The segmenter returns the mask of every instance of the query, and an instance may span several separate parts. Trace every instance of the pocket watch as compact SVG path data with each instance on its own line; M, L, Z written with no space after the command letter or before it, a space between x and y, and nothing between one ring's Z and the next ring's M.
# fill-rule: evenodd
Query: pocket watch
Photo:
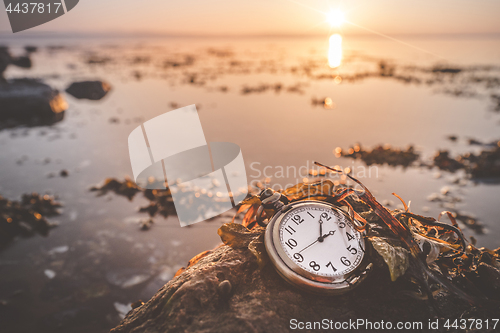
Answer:
M350 207L339 207L325 201L309 200L301 200L290 203L287 197L269 188L261 192L260 197L262 204L260 209L273 212L266 227L265 238L265 246L268 254L278 273L287 281L293 285L308 291L320 293L340 294L348 291L359 285L366 277L373 266L368 252L365 232L358 231L355 227L356 221Z

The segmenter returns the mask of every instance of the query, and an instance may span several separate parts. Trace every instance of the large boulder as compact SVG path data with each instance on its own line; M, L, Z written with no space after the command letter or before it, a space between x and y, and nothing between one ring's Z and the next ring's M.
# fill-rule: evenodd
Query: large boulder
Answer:
M54 117L62 119L64 112L68 106L65 100L58 90L54 89L38 80L25 78L27 79L16 79L5 82L0 82L0 119L4 120L10 118L28 122L34 119L53 119Z
M439 329L432 332L446 331L443 326L446 319L491 317L498 313L498 306L487 305L479 310L446 290L436 290L434 306L427 300L411 291L407 281L403 278L392 283L387 267L380 256L374 256L374 271L358 288L344 295L336 296L317 295L301 291L285 282L269 262L262 243L261 231L257 231L238 245L223 245L190 260L190 266L167 283L151 300L144 304L139 303L111 333L210 332L287 332L299 327L310 328L334 329L343 324L343 331L354 328L348 324L364 319L365 324L356 328L360 331L372 331L366 321L378 326L383 321L386 329L389 321L395 328L398 323L421 323L423 330L428 329L429 321L439 320ZM252 246L247 246L251 240Z

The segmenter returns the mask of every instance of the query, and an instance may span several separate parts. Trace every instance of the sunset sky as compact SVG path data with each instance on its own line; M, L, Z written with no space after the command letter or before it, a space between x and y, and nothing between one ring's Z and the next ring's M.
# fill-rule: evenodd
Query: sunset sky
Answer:
M345 12L347 23L342 25L342 32L348 34L366 34L368 30L363 30L360 26L386 34L429 34L500 33L500 0L358 0L342 1L308 0L189 0L180 1L150 0L145 1L133 0L81 0L77 7L63 17L41 26L27 31L29 33L45 31L84 32L96 32L111 33L120 32L211 35L254 35L271 34L286 35L327 33L330 27L324 14L332 9L339 9ZM0 33L11 33L5 10L0 10Z

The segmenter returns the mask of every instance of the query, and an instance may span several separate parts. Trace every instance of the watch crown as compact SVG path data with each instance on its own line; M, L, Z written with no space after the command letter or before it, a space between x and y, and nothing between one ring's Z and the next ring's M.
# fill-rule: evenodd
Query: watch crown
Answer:
M261 200L262 201L272 196L275 192L273 189L269 188L265 189L263 189L259 195L259 197Z
M262 203L262 206L266 209L272 209L276 211L281 209L283 206L288 204L289 203L289 199L284 195L278 192L277 192L270 188L269 188L262 190L261 193L260 192L259 197Z

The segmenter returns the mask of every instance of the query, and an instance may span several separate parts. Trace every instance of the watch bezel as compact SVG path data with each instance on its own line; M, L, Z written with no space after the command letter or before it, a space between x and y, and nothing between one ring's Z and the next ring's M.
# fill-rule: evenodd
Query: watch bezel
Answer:
M340 293L346 292L359 284L366 276L372 265L368 259L369 255L369 249L365 240L366 236L364 232L360 233L360 241L363 241L364 249L364 254L362 259L358 266L352 271L343 275L330 277L326 276L316 275L306 270L299 266L290 259L281 246L279 235L279 226L281 221L292 209L296 209L302 206L319 205L331 209L344 217L351 224L355 223L351 217L342 209L332 204L326 202L315 200L303 200L286 205L279 211L274 214L266 228L265 241L265 245L267 252L277 271L286 281L303 289L315 292Z

